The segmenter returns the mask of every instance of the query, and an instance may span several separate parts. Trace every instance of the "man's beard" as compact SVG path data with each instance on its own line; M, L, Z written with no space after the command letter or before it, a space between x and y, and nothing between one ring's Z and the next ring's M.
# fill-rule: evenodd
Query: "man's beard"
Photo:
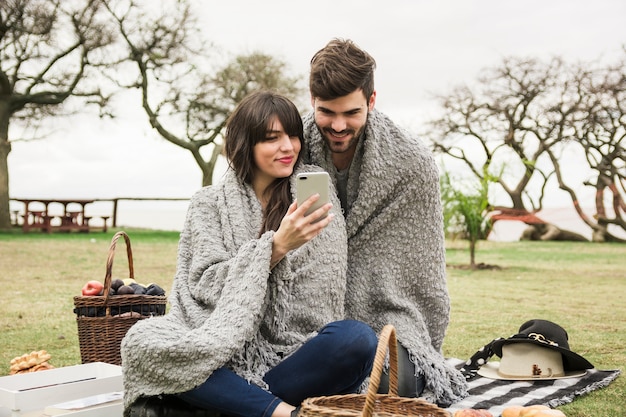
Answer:
M367 123L367 117L366 122L359 130L349 129L337 132L330 128L326 128L322 129L318 124L317 127L321 134L329 150L333 153L339 153L339 154L348 152L356 148L358 142L364 134ZM342 142L338 143L331 138L333 132L341 135L345 133L352 136L348 142ZM368 116L369 118L369 111Z

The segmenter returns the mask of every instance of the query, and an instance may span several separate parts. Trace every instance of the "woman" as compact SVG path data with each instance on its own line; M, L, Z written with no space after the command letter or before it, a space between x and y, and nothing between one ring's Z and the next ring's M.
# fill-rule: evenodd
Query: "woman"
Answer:
M309 215L303 215L319 197L314 196L303 202L293 202L295 171L320 170L314 166L299 167L299 157L303 139L302 121L296 108L287 98L268 92L257 92L246 97L229 118L225 138L225 150L230 166L220 184L203 188L193 196L179 243L177 270L170 297L171 308L167 315L140 321L130 329L122 343L122 358L126 409L138 398L173 393L189 404L233 416L287 417L306 397L356 392L370 372L377 342L375 333L362 322L343 320L347 256L345 225L336 201L326 204Z

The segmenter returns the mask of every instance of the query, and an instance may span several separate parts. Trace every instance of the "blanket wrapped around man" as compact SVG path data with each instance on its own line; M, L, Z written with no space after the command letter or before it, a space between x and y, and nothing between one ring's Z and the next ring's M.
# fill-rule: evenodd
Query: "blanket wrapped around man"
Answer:
M348 186L348 200L351 204L346 220L348 239L348 278L346 298L346 317L367 322L377 333L387 324L395 325L398 340L409 352L411 361L424 373L426 380L425 399L446 406L467 396L467 384L462 374L446 362L442 352L442 344L448 324L450 306L445 273L445 245L438 170L431 152L417 138L395 125L387 116L373 109L369 114L364 137L359 142L359 147L349 169ZM336 184L337 172L312 113L304 117L304 133L307 144L304 160L327 170Z
M333 198L335 219L318 236L296 250L289 252L278 265L270 269L273 231L259 235L262 219L262 208L251 186L241 183L229 168L220 184L202 188L192 197L179 243L177 268L169 299L170 311L166 315L138 321L127 333L121 345L125 409L139 397L186 392L201 384L218 368L226 366L249 381L267 389L262 377L270 369L312 337L326 324L344 318L344 299L346 282L347 238L339 201ZM298 171L320 170L311 166L301 166ZM290 179L295 193L295 175Z

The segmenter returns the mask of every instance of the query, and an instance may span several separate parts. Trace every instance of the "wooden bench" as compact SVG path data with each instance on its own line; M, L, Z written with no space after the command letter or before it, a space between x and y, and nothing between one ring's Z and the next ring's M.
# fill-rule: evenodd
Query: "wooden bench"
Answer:
M108 228L108 226L107 222L110 217L111 216L96 216L103 220L102 221L102 226L95 226L92 224L90 224L91 220L94 216L85 216L83 222L87 227L87 230L90 231L100 230L103 232L107 232Z
M66 211L63 216L58 216L61 220L61 225L54 227L54 230L70 232L72 231L87 232L89 231L89 227L88 222L84 216L82 211Z
M91 228L89 224L90 217L85 216L85 206L95 201L93 200L48 199L16 199L24 204L24 214L20 215L22 219L22 228L25 233L34 229L49 233L53 231L70 232L74 231L83 232L89 232ZM62 204L62 214L51 215L54 209L49 209L49 205ZM107 230L106 220L111 216L102 216L104 223L103 227L97 227L97 229ZM71 205L80 205L80 210L71 210ZM45 208L33 210L31 204Z
M29 210L23 218L22 229L25 233L33 229L37 229L47 233L50 233L52 229L51 221L54 216L47 215L46 211Z

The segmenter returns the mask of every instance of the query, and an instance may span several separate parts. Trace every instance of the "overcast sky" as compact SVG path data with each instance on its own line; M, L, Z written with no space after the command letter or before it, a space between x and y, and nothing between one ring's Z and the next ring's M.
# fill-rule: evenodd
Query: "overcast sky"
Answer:
M204 26L208 39L228 54L261 51L285 60L293 71L307 77L310 57L333 37L350 38L373 55L377 62L376 83L378 109L387 113L408 128L418 130L433 108L429 98L431 93L444 93L456 85L474 80L482 68L497 65L507 56L528 56L546 58L557 54L571 61L616 58L626 40L626 0L528 0L524 1L378 0L326 0L306 3L290 0L245 1L241 0L197 1L201 6L197 16ZM9 157L10 193L13 198L46 197L87 198L140 197L188 197L201 185L201 173L188 151L168 143L151 130L138 102L135 107L127 101L119 105L123 112L113 121L102 121L92 115L57 121L55 130L47 139L29 143L16 142Z

